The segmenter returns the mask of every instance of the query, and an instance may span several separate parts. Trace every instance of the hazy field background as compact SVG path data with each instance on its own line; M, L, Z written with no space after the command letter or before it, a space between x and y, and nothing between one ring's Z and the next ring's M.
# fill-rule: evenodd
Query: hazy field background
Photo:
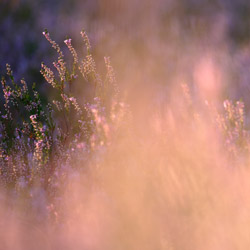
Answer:
M37 82L44 101L51 98L50 90L39 73L41 60L50 65L55 55L41 33L46 27L53 38L63 47L68 60L72 60L63 43L66 35L71 36L74 47L81 51L82 43L78 35L83 27L89 35L98 70L104 73L103 56L110 56L123 101L128 110L119 127L110 137L110 144L95 151L87 162L83 151L74 163L62 163L57 198L52 200L39 185L33 187L27 192L22 192L22 184L15 190L2 190L0 198L0 250L37 249L112 249L221 250L248 250L250 245L249 152L249 79L250 53L249 40L250 2L241 0L236 1L222 0L143 0L116 0L57 1L1 0L0 5L0 73L5 67L6 62L10 63L17 79L24 77L30 83ZM80 85L74 94L80 99L84 94Z

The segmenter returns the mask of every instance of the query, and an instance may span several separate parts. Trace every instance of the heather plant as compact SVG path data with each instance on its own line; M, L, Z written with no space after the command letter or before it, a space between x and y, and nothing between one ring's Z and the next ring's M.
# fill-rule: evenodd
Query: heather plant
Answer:
M42 62L41 67L41 73L46 81L55 89L57 93L51 103L49 101L46 106L42 104L39 94L34 84L31 92L23 78L20 84L16 83L10 66L7 63L7 77L2 78L3 103L0 120L0 132L1 136L0 149L0 159L1 181L6 186L16 187L20 180L24 181L28 184L39 181L47 189L49 185L54 173L58 173L59 169L62 165L71 162L70 158L76 157L75 151L82 151L82 155L90 155L98 149L108 144L111 134L110 130L117 126L116 120L117 114L123 107L118 100L118 89L115 80L114 72L110 62L109 58L105 58L105 63L107 71L106 79L102 80L96 69L96 64L91 53L91 46L87 35L85 31L81 32L85 47L86 54L83 59L79 59L77 52L73 47L71 38L64 41L73 57L73 61L72 65L67 66L63 52L57 43L51 39L50 35L46 29L43 34L57 52L58 56L57 60L53 63L56 72ZM76 78L83 78L77 83L86 84L94 90L92 97L79 102L72 92L72 85L76 84Z

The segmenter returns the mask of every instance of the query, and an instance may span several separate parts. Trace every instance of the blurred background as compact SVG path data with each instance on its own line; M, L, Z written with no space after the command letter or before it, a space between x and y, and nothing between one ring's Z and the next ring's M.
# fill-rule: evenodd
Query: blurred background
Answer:
M110 56L117 75L118 82L134 108L139 107L149 98L154 98L159 102L163 99L168 98L168 90L177 84L182 83L188 84L194 93L199 93L197 98L220 101L229 98L236 100L242 98L249 111L250 48L249 44L250 34L250 2L245 0L127 0L36 0L0 0L0 73L4 72L6 63L10 63L18 80L23 77L31 84L35 81L42 89L44 85L40 72L40 63L43 61L49 64L56 58L56 54L42 35L42 31L47 28L54 39L65 49L64 40L67 35L72 38L74 47L81 51L83 44L79 33L84 27L90 38L94 55L100 68L103 67L103 56ZM71 61L70 55L66 53Z

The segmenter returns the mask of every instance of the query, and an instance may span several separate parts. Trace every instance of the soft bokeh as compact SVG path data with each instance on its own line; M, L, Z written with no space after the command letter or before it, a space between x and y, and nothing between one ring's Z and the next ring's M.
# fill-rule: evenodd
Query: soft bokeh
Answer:
M74 141L64 152L58 144L61 155L55 150L56 168L51 176L46 176L47 186L43 186L44 180L35 179L30 185L21 175L9 189L1 183L0 198L0 249L6 250L61 249L116 250L136 249L197 250L246 250L250 246L249 229L250 214L249 181L250 140L248 128L249 124L249 72L250 60L249 45L250 33L248 29L250 9L249 1L216 0L212 1L174 0L117 1L111 0L61 1L1 0L0 5L0 74L8 61L12 65L15 77L19 80L24 76L30 86L36 80L42 99L41 106L58 95L40 74L41 61L46 77L47 65L53 67L52 62L57 56L42 35L44 28L48 28L51 37L59 43L68 64L72 65L73 60L67 47L72 43L81 57L86 49L79 38L80 29L84 28L89 35L97 69L105 79L105 60L110 82L114 82L113 70L106 55L110 57L119 89L119 99L109 103L107 116L103 115L103 107L98 106L99 99L93 98L93 89L84 88L82 78L72 74L75 80L69 100L76 110L89 98L91 103L83 107L92 114L93 135L82 142ZM67 127L79 122L71 110ZM59 116L53 116L58 126L63 119ZM37 125L36 116L31 115L32 125ZM107 91L105 102L111 100L111 94ZM17 161L9 172L19 166ZM64 39L67 34L73 39ZM1 100L1 110L5 107ZM30 134L30 141L35 136ZM12 158L6 158L10 163ZM79 127L72 129L72 133Z

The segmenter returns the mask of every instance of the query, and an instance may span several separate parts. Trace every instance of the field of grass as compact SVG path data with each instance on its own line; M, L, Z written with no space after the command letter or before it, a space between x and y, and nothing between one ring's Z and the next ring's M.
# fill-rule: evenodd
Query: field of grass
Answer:
M229 98L227 80L232 81L228 72L228 61L233 60L224 47L211 46L206 52L194 42L193 46L165 45L155 38L150 36L150 44L135 45L125 38L118 46L114 46L114 68L112 57L99 58L102 53L93 53L91 40L83 29L80 33L77 42L69 37L57 44L52 35L46 29L42 34L57 54L51 62L42 62L40 71L45 89L16 78L10 64L1 78L0 111L0 250L67 250L71 249L78 250L201 250L247 250L250 245L249 225L250 221L250 167L250 153L249 120L244 101ZM177 68L167 69L163 67L167 56L173 60L183 53L183 59L175 64ZM185 53L186 48L197 48L193 57ZM121 74L124 61L128 64ZM116 65L119 70L119 79L116 74ZM169 49L176 48L176 54ZM230 66L237 64L230 61Z

